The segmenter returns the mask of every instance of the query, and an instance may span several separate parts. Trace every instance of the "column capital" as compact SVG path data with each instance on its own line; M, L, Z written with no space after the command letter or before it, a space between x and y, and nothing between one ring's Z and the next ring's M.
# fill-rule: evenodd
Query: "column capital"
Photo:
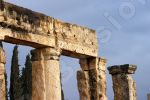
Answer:
M32 57L32 61L43 60L43 59L46 60L59 60L59 58L61 54L61 50L59 49L47 47L48 48L41 48L32 50L31 53Z
M108 67L109 73L113 75L125 73L123 74L134 74L137 68L137 66L135 65L126 64L122 65L116 65Z

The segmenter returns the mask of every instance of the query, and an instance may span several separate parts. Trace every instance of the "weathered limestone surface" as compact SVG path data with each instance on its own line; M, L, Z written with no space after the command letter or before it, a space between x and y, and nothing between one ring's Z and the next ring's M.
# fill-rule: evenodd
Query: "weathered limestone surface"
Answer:
M127 64L126 65L122 65L118 66L119 65L112 66L108 68L110 74L112 74L113 85L114 95L114 100L136 100L136 84L134 80L132 78L131 74L135 74L134 73L137 67L135 65L131 65Z
M80 100L91 100L90 97L90 93L91 95L90 90L89 79L89 75L88 71L78 71L77 74L78 90L80 95Z
M106 60L101 58L90 58L88 59L80 59L80 64L83 71L78 71L77 73L78 87L80 95L80 100L107 100L106 93Z
M4 77L5 71L5 65L6 61L4 49L3 51L2 47L0 47L0 100L5 100L6 93L5 86L5 75Z
M60 75L60 67L59 62L60 50L57 50L53 48L45 48L41 49L37 49L32 51L33 69L32 68L33 72L32 77L33 77L32 86L32 100L61 100L61 92Z
M98 56L98 45L96 36L96 32L94 30L72 24L66 23L45 15L20 7L16 6L12 4L8 3L5 2L3 6L0 7L0 30L1 36L0 34L0 39L11 43L19 43L19 44L32 46L36 48L47 47L45 46L53 47L57 47L63 50L62 54L75 57L78 57L77 54L81 54L89 56ZM6 32L1 32L4 31Z
M106 90L107 86L106 81L106 59L100 58L99 61L98 74L99 79L98 77L99 84L98 86L100 87L98 87L99 91L98 89L99 93L99 100L107 100Z
M150 94L147 94L147 100L150 100Z
M60 54L67 56L79 58L81 67L83 71L78 71L77 74L78 84L80 95L80 100L107 100L106 93L106 60L98 57L98 44L96 36L96 32L94 30L72 24L66 23L45 15L40 13L35 12L9 3L3 2L5 3L0 3L0 40L3 41L23 45L31 46L35 48L32 52L32 80L33 78L32 85L32 100L61 100L61 94L60 73L60 69L59 60Z
M46 87L45 84L46 86L45 81L45 67L43 62L40 58L39 60L37 59L37 61L33 60L32 63L32 100L46 100ZM35 56L33 57L31 58L33 59L37 58Z

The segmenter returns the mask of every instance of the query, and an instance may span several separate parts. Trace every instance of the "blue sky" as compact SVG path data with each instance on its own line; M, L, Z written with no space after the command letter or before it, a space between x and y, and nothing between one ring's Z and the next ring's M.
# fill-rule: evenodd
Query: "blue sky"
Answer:
M114 3L114 0L56 0L16 0L6 0L7 1L31 9L35 11L44 13L45 14L64 21L88 27L97 30L97 37L100 43L99 46L99 56L105 57L108 61L107 66L119 64L127 64L125 63L133 64L137 64L138 68L136 72L133 76L137 83L137 90L138 100L146 100L146 96L148 92L150 92L150 80L149 76L150 68L150 28L150 0L116 0ZM80 69L77 59L72 59L65 57L61 57L61 63L63 75L63 88L65 92L65 98L68 100L79 100L79 97L76 85L76 71ZM112 89L111 76L107 73L107 93L109 100L113 100L113 94ZM11 58L13 45L5 44L4 47L6 51L8 60L7 67L7 72L9 73L10 66L9 63ZM25 55L28 53L31 48L20 47L20 63L23 67Z

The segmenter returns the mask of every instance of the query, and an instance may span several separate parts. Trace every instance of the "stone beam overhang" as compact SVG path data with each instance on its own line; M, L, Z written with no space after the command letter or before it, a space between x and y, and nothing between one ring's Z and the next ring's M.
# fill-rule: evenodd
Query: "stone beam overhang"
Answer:
M47 47L54 47L62 49L62 51L63 55L72 56L72 57L76 57L80 56L81 57L85 57L89 56L90 57L94 57L98 56L98 44L97 40L96 33L94 30L84 27L73 24L63 22L53 18L40 13L35 12L28 9L24 8L8 3L4 2L4 4L0 4L0 38L1 40L6 42L24 45L31 46L36 48Z
M122 73L127 74L134 74L137 68L137 67L138 66L129 64L126 64L122 65L116 65L108 67L109 73L113 75L120 74L124 74Z

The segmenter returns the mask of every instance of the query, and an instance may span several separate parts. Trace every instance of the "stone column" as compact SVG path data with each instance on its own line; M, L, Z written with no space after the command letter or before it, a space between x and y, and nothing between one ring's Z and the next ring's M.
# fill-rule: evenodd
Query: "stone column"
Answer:
M61 91L60 74L60 66L59 64L60 50L59 50L52 48L44 48L40 49L36 49L31 52L32 54L32 86L32 100L61 100Z
M77 71L77 77L78 89L80 96L80 100L91 100L90 97L90 92L89 79L89 75L88 71L83 71L79 70L81 71Z
M5 100L6 98L5 99L6 94L5 81L5 74L4 76L5 72L5 67L6 59L4 50L3 49L1 45L0 48L0 100Z
M136 83L132 78L131 74L134 74L137 68L135 65L131 65L127 64L125 65L117 65L109 67L108 68L109 72L112 76L113 84L114 96L114 100L136 100Z
M150 100L150 94L147 94L147 100Z
M80 63L82 70L83 71L78 71L77 73L78 87L80 96L80 100L107 100L106 93L106 60L101 58L97 58L96 56L96 58L80 59Z

